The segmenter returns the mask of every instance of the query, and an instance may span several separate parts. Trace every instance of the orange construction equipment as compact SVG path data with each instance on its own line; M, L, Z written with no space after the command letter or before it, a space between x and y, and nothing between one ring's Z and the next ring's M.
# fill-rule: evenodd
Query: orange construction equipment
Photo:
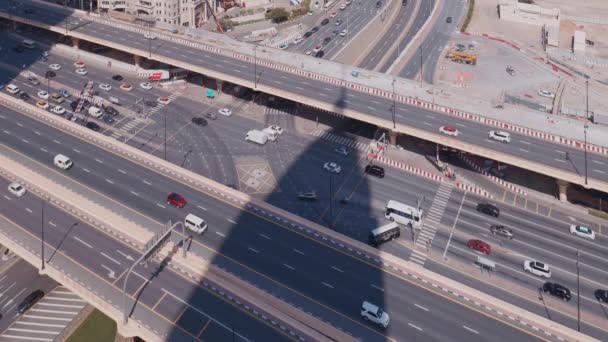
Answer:
M477 56L474 54L453 50L449 50L446 56L448 58L455 62L476 65L477 60Z

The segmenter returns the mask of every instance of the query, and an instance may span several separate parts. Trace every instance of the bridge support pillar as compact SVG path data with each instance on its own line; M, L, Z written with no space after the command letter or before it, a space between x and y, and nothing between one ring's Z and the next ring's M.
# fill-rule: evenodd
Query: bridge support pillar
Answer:
M397 143L398 133L394 131L388 130L387 134L389 139L389 144L393 146L395 146Z
M217 91L220 95L222 93L223 87L223 81L218 79L219 80L216 80L217 87Z
M73 48L78 50L79 48L80 39L78 38L72 37L72 40Z
M569 182L563 180L557 179L556 181L558 186L559 194L559 200L563 202L566 202L567 200L567 191L570 184Z
M140 68L141 67L141 63L143 58L141 56L135 55L134 56L134 66L135 64L136 68Z

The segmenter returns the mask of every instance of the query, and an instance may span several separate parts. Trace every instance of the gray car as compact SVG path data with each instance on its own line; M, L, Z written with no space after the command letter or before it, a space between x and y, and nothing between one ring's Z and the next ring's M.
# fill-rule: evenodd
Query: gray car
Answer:
M495 235L501 236L509 239L513 239L514 235L512 230L501 225L492 225L490 228L491 233Z

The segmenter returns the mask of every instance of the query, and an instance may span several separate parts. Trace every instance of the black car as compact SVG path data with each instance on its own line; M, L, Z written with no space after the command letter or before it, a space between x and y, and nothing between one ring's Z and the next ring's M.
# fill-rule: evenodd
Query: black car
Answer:
M193 117L191 120L193 124L201 126L207 126L208 123L207 120L201 117Z
M382 5L382 1L377 1L376 4L376 8L380 8Z
M144 103L146 107L155 107L159 104L158 103L157 101L149 100L145 100Z
M44 297L45 293L41 290L35 290L26 297L23 300L18 306L17 311L19 314L23 314L25 312L34 305L41 299Z
M215 120L217 119L217 115L214 113L208 112L210 113L205 114L206 117L211 120Z
M325 45L327 45L332 39L331 37L327 37L323 39L322 43Z
M36 77L31 76L27 78L28 82L31 83L31 84L36 86L40 84L40 83Z
M109 124L111 124L115 121L114 117L110 114L105 114L102 119L103 119L103 121Z
M305 38L309 38L308 37L312 36L313 32L311 31L309 31L303 34L304 39Z
M568 301L572 298L570 290L564 286L556 283L546 282L543 286L543 291L548 294L550 294L559 298L565 301Z
M29 101L31 98L27 93L23 92L21 92L20 96L19 94L20 99L22 99L24 101Z
M314 56L314 57L319 58L323 57L324 55L324 51L322 50L318 51Z
M86 125L86 127L96 132L100 130L101 127L97 124L94 122L87 122Z
M20 53L24 52L25 48L20 45L17 45L12 48L12 50L15 52Z
M114 116L118 116L119 114L119 113L114 107L110 106L106 106L104 107L103 108L105 113Z
M71 120L73 116L73 113L68 111L65 111L65 113L63 115L64 118L68 120Z
M594 294L596 299L600 302L604 302L604 303L608 302L608 290L597 289Z
M384 178L385 174L385 172L384 168L381 167L376 165L367 165L365 168L365 173L372 175L379 178Z
M446 22L448 23L452 23L452 18L453 17L449 16L446 18Z
M498 218L500 214L500 210L495 205L488 203L479 203L476 208L477 211Z
M327 18L326 18L321 21L321 25L327 25L329 23L329 19Z
M332 33L333 36L337 36L340 32L337 30L333 30Z
M319 30L319 27L316 26L314 27L309 31L314 34L315 33Z
M338 26L342 24L342 19L337 19L335 23L336 26Z
M492 225L490 228L491 233L495 235L501 236L509 239L513 239L514 235L512 230L501 225Z
M45 73L45 78L51 78L56 77L56 73L54 71L50 70Z
M113 80L118 81L122 81L124 78L120 75L116 74L118 75L113 75L112 78Z
M70 108L73 110L71 111L75 111L78 105L79 100L75 100L70 103Z

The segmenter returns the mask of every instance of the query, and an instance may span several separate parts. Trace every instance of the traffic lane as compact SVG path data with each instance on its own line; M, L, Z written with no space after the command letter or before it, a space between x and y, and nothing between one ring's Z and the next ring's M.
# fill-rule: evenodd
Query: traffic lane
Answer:
M427 5L431 2L429 1L420 0L421 3L416 14L416 18L407 34L403 38L399 44L404 47L411 42L414 37L420 30L424 24L428 20L429 14L429 9ZM410 58L410 59L399 73L399 76L407 78L412 77L419 69L419 59L414 56ZM393 61L388 62L381 69L384 73L392 65Z
M517 306L523 309L562 324L572 329L576 329L576 317L554 308L556 301L552 298L546 301L539 300L538 291L534 291L534 296L507 288L509 287L491 283L490 280L498 276L493 272L485 271L475 266L470 264L470 260L461 258L457 255L451 255L447 262L438 262L433 259L426 259L425 268L478 290ZM605 339L607 333L601 329L582 320L581 327L582 332L600 340ZM436 240L441 240L442 245L447 244L447 236L443 237L438 235ZM471 267L463 268L458 265L462 262L468 263Z

